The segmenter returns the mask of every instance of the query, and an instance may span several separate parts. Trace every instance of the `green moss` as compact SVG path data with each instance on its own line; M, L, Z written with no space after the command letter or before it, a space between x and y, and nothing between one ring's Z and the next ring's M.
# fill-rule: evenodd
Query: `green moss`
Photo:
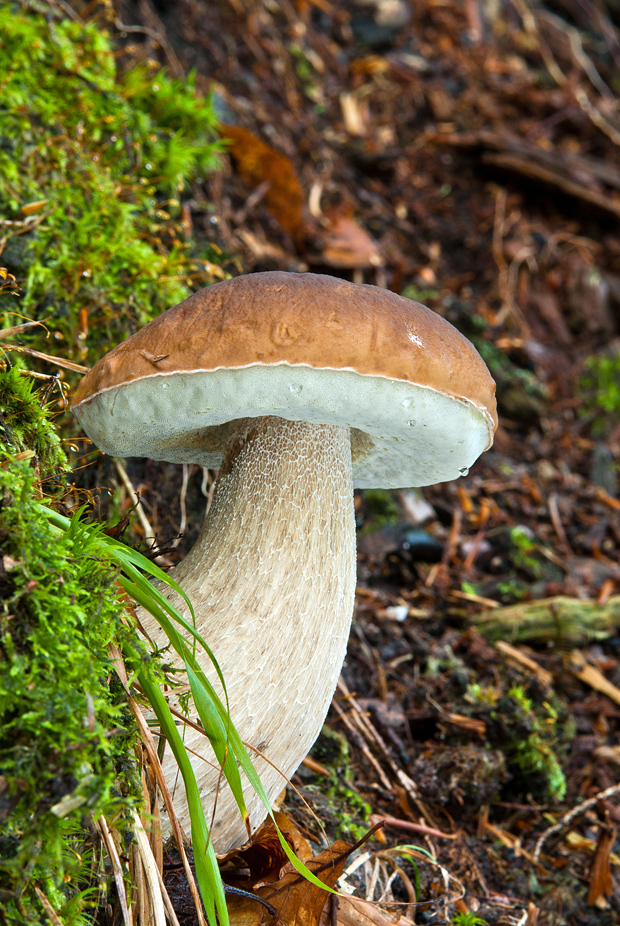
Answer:
M426 305L430 305L437 300L440 291L431 287L420 287L414 284L408 284L402 291L402 295L410 299Z
M540 578L542 571L542 557L539 552L539 545L532 533L528 530L521 526L515 526L510 531L510 539L513 550L512 562L516 568L522 571L531 578Z
M335 837L355 842L362 838L368 831L368 820L372 811L370 804L363 799L350 785L351 772L347 771L342 777L333 772L327 788L320 788L333 817L339 821Z
M362 494L367 513L362 527L359 532L361 536L397 523L400 515L400 511L395 499L394 493L389 490L379 489L365 489Z
M592 429L594 436L606 436L617 424L620 419L620 352L613 355L587 358L584 368L584 372L579 381L579 391L583 399L582 414L590 416L592 420Z
M566 790L566 783L560 763L570 747L575 733L574 723L570 714L562 703L550 693L543 696L534 681L529 686L513 685L503 695L498 687L488 687L477 684L468 684L464 701L473 707L472 715L485 720L487 728L487 741L491 747L498 748L503 752L511 778L511 794L532 794L542 801L562 800Z
M316 785L310 785L307 791L320 793L324 803L323 812L336 823L335 837L355 841L359 840L367 831L367 822L372 811L371 807L354 789L352 785L353 774L350 764L349 746L345 738L331 728L324 726L320 735L312 750L312 755L331 772L330 779L320 778Z
M164 72L145 65L120 75L110 38L100 20L82 25L46 6L44 15L23 6L0 0L0 215L8 222L2 262L24 288L21 312L47 321L52 337L42 349L81 361L90 347L116 342L169 306L185 298L192 289L210 282L219 269L210 261L217 256L205 244L201 253L186 235L181 218L180 195L191 179L212 168L216 162L215 121L211 101L196 94L192 81L174 81ZM23 337L31 345L42 338L38 328ZM0 294L0 312L15 308Z
M452 919L452 926L488 926L487 921L479 917L471 911L467 911L463 912L457 912Z
M574 725L565 708L552 698L533 700L522 686L513 686L504 697L498 701L489 732L489 738L505 752L509 770L519 790L537 795L541 800L563 800L566 790L566 783L559 760L566 751L574 735Z
M90 534L77 531L59 535L41 515L34 497L34 471L26 461L17 461L3 452L0 458L0 722L0 896L7 904L7 922L36 922L37 901L32 892L36 882L46 886L44 893L57 899L59 910L69 903L72 920L88 901L89 891L82 897L81 879L85 878L83 845L88 845L88 825L83 822L104 813L111 818L123 814L139 795L131 761L134 729L123 691L112 668L108 650L111 640L124 641L137 653L136 632L125 624L118 599L115 572L92 552Z
M33 384L23 372L15 368L0 368L0 436L4 445L15 453L23 453L30 450L34 452L40 475L46 477L61 469L67 469L66 457L62 449L58 435L50 424L46 411L41 405L41 394L33 388Z

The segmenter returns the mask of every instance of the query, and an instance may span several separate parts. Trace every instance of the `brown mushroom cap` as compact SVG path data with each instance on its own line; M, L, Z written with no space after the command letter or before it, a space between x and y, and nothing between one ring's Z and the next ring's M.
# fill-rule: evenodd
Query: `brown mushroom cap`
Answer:
M351 427L354 481L357 486L388 486L423 485L456 477L490 446L497 421L493 380L474 346L450 324L423 305L374 286L356 285L325 275L267 272L246 275L208 287L167 311L106 355L82 380L73 400L73 412L94 442L110 454L197 463L218 469L226 436L226 423L232 419L273 415L288 419Z

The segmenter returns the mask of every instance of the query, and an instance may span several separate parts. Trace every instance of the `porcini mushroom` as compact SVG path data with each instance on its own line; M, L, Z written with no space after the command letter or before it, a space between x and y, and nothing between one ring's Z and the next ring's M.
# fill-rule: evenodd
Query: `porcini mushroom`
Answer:
M344 660L353 608L356 573L353 486L390 488L428 485L459 477L491 445L496 422L493 380L475 348L443 318L418 303L373 286L357 285L323 275L265 272L214 284L159 316L100 360L81 382L73 402L73 412L94 443L109 454L194 463L220 470L215 496L198 541L172 574L194 603L198 629L213 650L226 679L232 719L242 737L267 757L255 762L268 794L275 796L306 755L321 729ZM246 831L227 786L221 787L212 835L218 852L244 840ZM211 812L219 771L197 757L193 762L206 811ZM248 785L247 804L254 827L262 821L265 810ZM188 727L185 740L190 750L205 753L205 738ZM140 614L151 637L163 646L162 631L148 615ZM186 614L184 602L168 589L168 596ZM212 668L205 654L203 668L214 679Z

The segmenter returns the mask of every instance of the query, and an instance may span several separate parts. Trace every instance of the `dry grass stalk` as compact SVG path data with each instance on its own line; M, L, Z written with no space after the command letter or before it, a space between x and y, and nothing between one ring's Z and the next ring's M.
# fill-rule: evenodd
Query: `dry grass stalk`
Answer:
M152 920L153 926L165 926L166 920L164 902L162 894L165 889L158 876L159 872L155 858L152 851L148 836L140 818L134 809L133 813L134 831L138 850L144 873L145 882L144 887L152 913Z
M155 774L170 821L172 829L196 910L198 926L208 926L204 915L201 898L185 851L185 838L174 809L173 799L167 786L162 768L158 758L155 742L142 712L128 690L128 681L122 656L118 648L112 645L110 649L113 663L128 697L128 702L135 716L142 739L143 745L151 763L151 767Z
M122 866L120 858L117 850L112 831L105 817L101 816L97 824L103 840L113 871L120 906L123 919L124 926L133 926L132 919L128 903Z

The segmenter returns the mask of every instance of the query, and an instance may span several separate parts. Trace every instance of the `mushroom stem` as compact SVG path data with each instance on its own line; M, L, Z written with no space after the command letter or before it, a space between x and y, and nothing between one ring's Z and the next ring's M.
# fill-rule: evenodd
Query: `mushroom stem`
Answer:
M194 604L198 629L213 650L226 680L231 716L243 740L264 754L279 771L258 756L254 764L271 798L280 793L320 732L344 659L352 616L356 575L355 534L349 429L269 417L237 421L228 431L227 447L213 502L197 543L172 574ZM219 777L208 742L202 734L188 727L185 736L208 819L212 810ZM246 829L226 783L221 782L212 834L217 852L245 841ZM257 826L267 813L248 783L245 795L252 825ZM163 646L162 631L144 611L139 617L154 640ZM217 678L205 653L200 662L215 685ZM179 609L187 612L177 594L163 590ZM182 825L188 821L186 806L182 801L179 814ZM171 762L166 777L173 778L174 770ZM191 755L193 750L209 762Z

